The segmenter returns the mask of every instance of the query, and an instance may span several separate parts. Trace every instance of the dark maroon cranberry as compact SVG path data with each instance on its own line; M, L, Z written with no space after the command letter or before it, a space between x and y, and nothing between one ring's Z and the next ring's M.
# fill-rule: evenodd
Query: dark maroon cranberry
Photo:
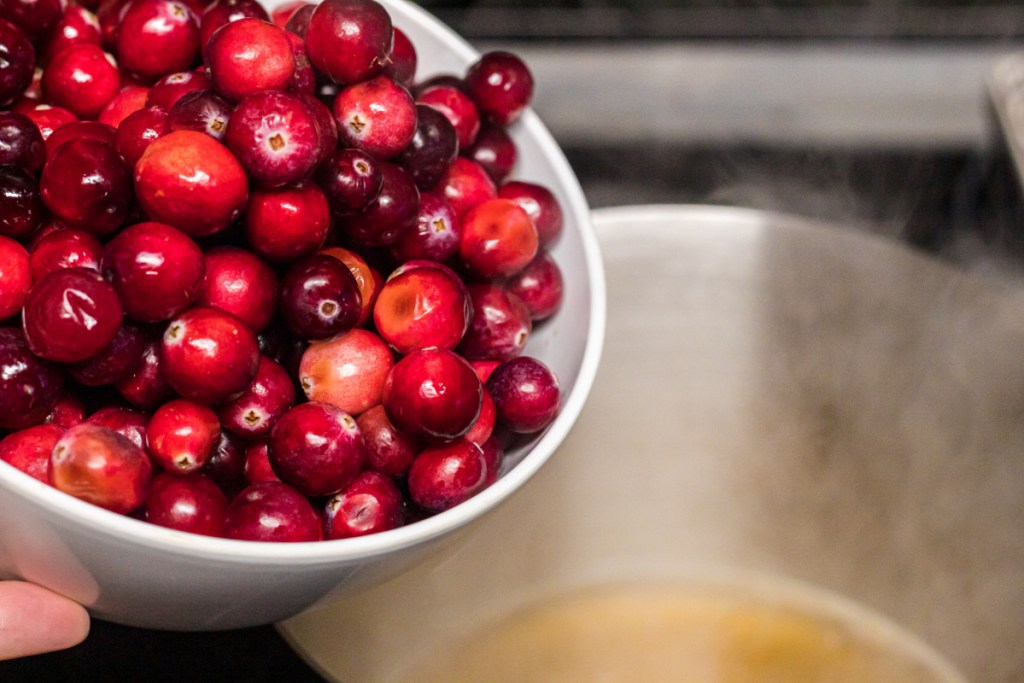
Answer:
M275 474L271 466L269 456L269 448L266 442L258 442L245 447L244 478L249 484L272 481L281 482L280 478Z
M373 313L374 325L381 337L400 354L423 348L454 349L467 331L472 310L468 293L461 279L449 268L433 261L411 261L398 268L390 275L378 296Z
M509 292L519 297L529 310L531 318L535 321L545 320L558 311L563 298L563 278L557 262L546 251L540 253L533 261L506 283Z
M341 235L350 243L356 246L389 246L398 240L406 230L412 229L416 222L419 204L419 192L411 175L401 167L387 162L381 162L380 167L383 179L381 191L377 198L363 210L340 221L338 228Z
M29 346L36 355L49 360L61 362L81 361L101 351L112 342L121 326L123 312L121 303L113 287L94 270L79 268L55 270L33 286L25 303L23 314L23 325Z
M244 322L255 332L261 331L268 325L276 310L278 283L277 277L273 270L256 255L250 251L236 247L227 246L210 249L204 256L204 272L195 300L197 305L215 307L233 314Z
M182 71L166 75L155 83L149 90L146 102L146 107L158 107L165 110L169 110L184 96L192 92L208 90L212 89L212 83L207 73L200 71Z
M0 106L5 106L21 95L32 81L35 65L35 51L28 37L16 26L0 18Z
M40 181L40 192L43 202L53 215L67 226L96 234L105 234L115 230L125 222L132 195L132 181L131 172L117 153L108 145L94 139L81 138L68 141L57 149L44 167Z
M316 180L323 190L332 211L337 215L346 215L362 210L379 196L384 181L379 162L367 152L352 148L343 148L335 151L317 169Z
M133 167L142 156L149 144L170 131L168 119L169 115L164 109L157 107L146 107L131 114L123 120L117 129L114 141L114 148L129 165Z
M145 448L146 442L146 428L150 418L144 413L134 409L117 406L109 406L100 409L84 420L90 424L108 428L126 437L141 448Z
M334 494L350 484L360 472L365 456L365 447L356 421L349 414L330 404L317 402L307 402L294 407L284 414L275 425L268 442L270 463L279 478L307 496L320 496Z
M224 536L230 539L271 542L305 542L322 540L322 527L318 516L306 497L285 483L271 481L252 484L240 493L229 506L225 515Z
M469 328L457 351L469 360L507 360L522 354L532 329L532 324L529 310L519 297L511 293L502 284L469 284L468 288L472 307L472 314Z
M50 455L55 445L65 430L53 424L45 424L30 427L13 432L0 440L0 460L46 484L49 484L49 465Z
M378 404L358 416L357 423L363 436L366 452L365 468L393 478L405 476L413 460L423 447L418 441L398 430L388 419L383 405Z
M39 186L33 177L22 168L7 166L0 168L0 234L15 239L23 239L39 228L45 217L45 209L40 197Z
M46 153L42 136L37 126L25 115L10 111L0 111L0 166L16 166L33 173L41 169L46 158Z
M292 407L296 398L296 390L292 379L288 372L278 363L266 356L261 356L254 382L238 397L218 407L218 415L224 429L240 437L252 440L266 438L280 417Z
M512 138L504 127L488 122L483 122L475 141L470 147L460 150L461 154L479 164L487 173L494 183L502 183L510 176L518 160L518 150Z
M210 478L224 491L233 494L245 485L244 469L245 465L245 445L239 438L223 430L222 431L213 452L201 472Z
M153 466L145 452L126 437L106 427L85 423L67 430L56 444L51 456L49 475L54 487L72 496L121 514L128 514L142 505L147 495Z
M245 18L256 18L266 21L271 21L267 11L255 0L216 0L205 7L200 26L200 44L205 50L210 38L214 32L225 24Z
M294 336L279 322L270 325L259 334L258 341L261 353L282 365L291 377L298 377L300 364L308 345L305 341Z
M169 319L189 306L197 294L204 271L202 251L188 235L165 224L145 221L126 228L104 247L101 263L101 270L118 292L127 315L133 319L145 322L157 322Z
M48 160L52 158L57 149L67 142L78 139L89 139L98 141L109 146L113 143L116 136L115 128L107 124L97 121L74 121L61 126L52 132L45 140L45 147Z
M209 460L220 437L220 424L215 412L207 406L182 399L175 399L159 407L153 414L146 428L147 450L154 462L167 471L179 474L188 474L198 471Z
M372 471L362 472L346 489L331 498L325 505L324 518L325 540L357 537L389 530L402 526L404 519L404 506L402 493L391 479Z
M218 93L233 102L257 93L286 87L294 76L295 66L294 52L287 31L271 23L255 17L248 17L230 22L214 32L206 46L206 57L207 69Z
M458 87L440 85L419 90L416 99L417 103L430 106L441 113L450 121L456 133L459 149L464 149L470 147L477 137L480 127L480 114L471 98Z
M195 307L184 312L170 322L164 334L160 351L162 373L172 388L186 399L205 404L218 404L231 400L249 387L256 375L260 355L255 334L243 323L231 314L210 307Z
M57 367L38 357L30 351L22 330L12 327L0 327L0 428L17 429L41 423L54 407L64 385L64 377Z
M452 258L458 251L460 235L458 221L453 208L446 198L433 192L421 193L417 222L414 228L407 231L391 246L390 253L397 262L425 259L443 263Z
M519 57L508 52L494 51L482 55L467 71L463 81L463 87L472 98L482 114L490 120L501 125L507 125L516 120L524 109L529 105L533 91L533 79L529 70Z
M393 29L390 16L385 8L373 0L325 0L316 7L309 20L305 37L309 59L318 70L336 83L349 84L367 80L382 71L386 65L393 46Z
M361 310L361 296L359 288L351 272L345 264L331 256L316 254L297 262L286 272L281 281L278 309L282 318L291 330L301 338L308 340L325 339L352 329L358 321Z
M479 445L464 440L428 449L420 453L411 465L408 477L409 496L415 504L427 510L437 512L449 509L473 496L485 487L487 482L487 466L483 451Z
M145 520L152 524L197 534L216 537L222 535L224 516L227 506L226 496L212 480L200 473L183 476L160 472L153 480L145 505Z
M494 370L487 382L487 389L491 392L495 405L498 423L514 433L532 433L542 430L554 420L560 407L560 391L557 379L552 371L533 357L521 356L503 363Z
M510 181L498 188L498 197L512 200L525 210L533 221L538 233L540 247L546 247L552 245L562 233L563 225L563 214L558 200L548 188L537 184L523 181Z
M505 455L505 451L498 438L492 436L480 445L484 453L484 457L487 467L487 472L486 485L490 485L496 481L500 474Z
M288 19L285 25L285 29L301 38L305 40L306 34L311 16L316 7L316 4L301 4L291 15Z
M5 0L0 7L0 16L21 28L29 38L34 40L42 38L57 25L64 13L64 3L60 0Z
M420 190L424 191L436 186L458 154L459 145L454 127L442 113L431 107L421 104L416 104L417 123L414 135L408 146L395 158L395 162L409 171Z
M330 228L330 212L327 200L318 185L311 183L302 185L254 191L249 201L245 216L245 233L250 247L263 258L272 262L289 262L314 253L324 245Z
M232 115L225 140L227 145L237 157L251 179L258 185L265 187L277 187L302 180L312 171L320 149L320 136L316 119L306 104L294 95L278 91L268 91L242 98Z
M125 7L117 33L116 46L118 62L122 69L137 74L146 79L152 79L172 73L189 70L199 59L199 19L187 4L173 0L132 0Z
M482 399L482 386L473 368L461 357L450 351L430 349L414 351L397 362L389 374L384 386L382 401L388 417L395 426L413 437L436 441L453 440L467 433L480 414Z
M144 349L140 361L131 373L115 383L117 390L131 405L144 410L152 410L173 396L173 391L165 378L161 368L162 364L159 351L161 344L157 341L149 340Z
M141 358L147 342L145 334L135 325L126 321L121 326L112 341L105 347L88 358L72 365L68 368L70 376L77 382L86 386L98 386L112 384L126 377L135 369Z
M210 90L199 90L183 95L168 111L168 126L170 130L191 130L205 133L220 141L225 139L233 108L230 103Z
M394 80L407 88L411 88L413 84L418 61L417 53L414 45L405 33L396 27L393 31L393 47L389 61L382 74Z
M342 146L363 149L379 159L385 160L394 157L410 143L416 130L416 107L413 98L405 88L385 76L379 76L370 80L353 84L341 90L334 100L332 110L337 123L339 141Z

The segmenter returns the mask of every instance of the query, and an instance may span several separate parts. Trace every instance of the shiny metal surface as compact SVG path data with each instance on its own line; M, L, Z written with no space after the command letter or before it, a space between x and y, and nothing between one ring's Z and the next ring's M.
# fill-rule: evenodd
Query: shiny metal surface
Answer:
M857 600L923 637L977 682L1024 681L1024 292L971 277L886 240L782 216L742 210L684 206L621 208L594 213L606 263L609 299L608 331L602 367L583 415L561 449L528 486L466 534L447 556L389 583L281 624L281 631L309 661L335 680L387 680L407 654L427 651L473 621L543 586L587 576L697 565L762 572L807 581Z

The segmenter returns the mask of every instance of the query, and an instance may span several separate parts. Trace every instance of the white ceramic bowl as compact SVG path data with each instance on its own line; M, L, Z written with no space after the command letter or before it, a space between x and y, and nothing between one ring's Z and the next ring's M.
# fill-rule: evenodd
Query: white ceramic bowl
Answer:
M582 190L558 146L533 112L527 110L511 131L521 155L514 177L546 185L556 194L565 214L565 231L553 252L567 277L562 310L532 337L527 351L547 363L559 376L565 402L558 417L548 430L528 446L509 454L508 469L496 483L470 500L446 512L408 526L369 537L317 543L285 544L241 542L203 537L162 528L107 512L55 490L0 462L0 577L25 579L56 590L87 606L95 617L135 626L184 630L224 629L267 623L295 615L330 593L356 590L393 575L443 547L442 540L496 506L530 479L554 452L573 426L592 385L601 352L605 317L605 295L602 265ZM441 72L460 73L479 56L466 42L417 6L402 0L382 0L397 27L405 31L417 48L420 61L418 78ZM268 10L280 3L270 0Z

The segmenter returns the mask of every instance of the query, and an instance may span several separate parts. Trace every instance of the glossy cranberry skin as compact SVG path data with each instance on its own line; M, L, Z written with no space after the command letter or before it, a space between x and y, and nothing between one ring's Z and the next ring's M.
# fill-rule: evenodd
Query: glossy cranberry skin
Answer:
M429 190L443 178L445 173L458 154L459 146L454 127L442 113L431 107L421 104L416 104L417 120L416 129L408 146L395 158L395 162L408 170L421 191Z
M244 469L246 460L245 456L246 446L238 437L222 430L216 446L210 458L200 472L213 481L224 491L233 495L245 485Z
M253 182L262 187L278 187L304 179L312 172L320 150L320 138L318 124L309 107L297 97L280 91L268 91L247 96L240 101L231 116L225 140L227 145L239 160Z
M564 283L561 271L556 261L546 252L542 252L529 264L506 283L508 290L521 299L529 311L532 320L537 321L545 320L557 312L563 299Z
M233 110L232 105L210 90L199 90L184 94L169 110L167 123L170 130L190 130L204 133L219 141L224 141Z
M274 263L290 262L314 253L325 244L330 226L330 214L326 196L315 183L297 186L254 191L245 215L245 234L250 247L263 258Z
M116 130L109 125L95 121L75 121L61 126L52 132L45 140L45 145L47 160L51 159L56 151L65 143L72 140L85 138L98 141L108 146L112 144L116 135Z
M41 423L54 407L64 385L64 376L57 367L33 354L29 348L22 331L14 327L0 327L0 429L17 429Z
M89 357L70 366L68 370L71 377L80 384L87 386L100 386L114 383L128 376L140 362L147 343L146 335L135 325L129 322L124 322L110 343L105 347Z
M236 102L247 96L265 91L285 88L295 72L295 62L291 43L284 29L260 18L250 17L228 23L213 33L206 48L206 63L215 89L228 100Z
M292 408L279 419L273 429L268 443L270 463L279 478L307 496L321 496L336 493L352 482L360 471L365 457L365 449L357 423L349 414L328 403L307 402Z
M353 245L359 247L372 247L389 246L398 240L406 230L412 229L416 222L419 204L419 192L411 175L401 167L387 162L381 162L380 166L383 180L381 191L377 198L363 210L339 221L338 228L341 235Z
M146 448L147 427L149 420L148 416L144 413L134 409L116 406L108 406L97 411L84 420L91 425L106 427L124 436L141 448Z
M278 279L272 268L250 251L236 247L225 246L208 250L204 257L204 271L195 299L197 305L219 308L236 316L255 332L263 330L269 323L276 309Z
M28 37L34 40L41 38L58 24L64 11L64 3L59 0L5 0L4 4L0 6L0 16L22 29Z
M30 174L19 167L0 167L0 234L16 239L26 238L42 224L46 212L40 196L38 184Z
M268 13L256 0L216 0L207 5L202 15L200 26L200 43L203 47L204 55L209 40L215 31L226 24L246 18L256 18L265 21L271 20Z
M452 86L439 85L421 90L417 95L416 99L417 103L430 106L441 113L450 121L456 132L459 149L469 148L477 137L480 127L480 115L472 99L460 89Z
M418 56L414 45L404 32L396 27L393 30L393 46L389 62L383 71L384 75L394 80L407 88L412 88L418 63Z
M361 329L354 329L348 333L332 339L311 344L302 356L299 369L300 384L308 400L330 403L350 414L356 415L381 402L385 383L394 364L392 352L383 340L373 332Z
M450 444L427 449L420 453L411 465L408 477L409 496L414 503L424 509L435 512L447 510L468 499L485 488L487 480L487 467L483 451L479 445L468 441L461 440Z
M129 85L123 87L106 105L100 113L97 120L110 126L116 128L131 114L146 107L149 89L143 86Z
M60 269L78 267L99 270L99 264L102 247L96 237L87 232L59 227L41 236L34 242L29 256L32 281L37 282L49 273Z
M143 410L152 410L173 396L173 391L162 371L162 362L160 356L160 342L149 340L146 345L139 362L128 375L115 383L117 390L131 405Z
M118 154L108 145L94 139L78 138L66 142L57 149L44 167L40 181L40 193L42 200L53 216L69 227L97 234L105 234L116 230L126 220L132 195L131 173Z
M50 424L31 426L14 432L0 440L0 460L12 466L45 484L50 484L48 471L51 452L65 430L60 427Z
M420 201L416 225L413 229L407 231L391 246L390 251L393 259L400 263L412 260L430 260L442 263L448 261L457 253L460 239L460 227L454 210L446 198L433 192L425 192L420 195Z
M146 107L159 107L165 110L169 110L184 96L192 92L211 90L212 83L207 73L199 71L182 71L166 75L160 79L149 89L146 102Z
M51 455L49 476L54 487L72 496L120 514L127 514L142 505L148 492L152 466L146 453L126 437L108 428L85 423L67 430L57 442Z
M362 472L348 487L334 496L325 504L324 517L325 540L329 540L362 536L389 530L402 526L404 519L404 504L401 492L392 480L373 471Z
M244 477L249 484L271 481L281 482L280 478L274 472L270 463L268 446L265 441L249 445L245 450Z
M344 148L334 151L316 170L316 181L323 190L332 212L341 217L364 209L379 196L383 183L383 177L379 162L371 155L365 151L353 148Z
M74 393L66 388L58 398L51 412L45 419L44 423L55 425L64 430L81 423L85 420L86 411L83 401Z
M192 401L210 405L226 402L236 397L249 387L256 375L260 354L255 334L237 318L228 313L210 307L195 307L184 312L169 323L163 337L160 352L162 373L172 388L183 397Z
M278 308L281 316L291 331L302 339L317 340L329 338L352 329L358 321L361 310L361 295L357 284L348 267L337 259L325 255L315 254L292 265L281 279Z
M155 411L146 428L147 450L154 462L167 471L179 474L187 474L198 471L210 458L219 439L220 424L215 412L207 406L181 399L176 399L162 405Z
M35 51L28 37L16 26L0 18L0 106L6 105L22 94L32 81L35 64Z
M379 295L374 308L374 325L381 337L400 354L426 348L455 349L468 329L472 312L469 295L465 286L456 274L446 267L431 261L415 262L412 268L409 264L400 267L389 277Z
M475 162L460 156L454 160L434 191L443 194L452 205L460 219L473 207L497 196L497 188L485 170Z
M157 107L146 107L130 114L117 128L114 143L114 148L117 152L132 168L151 143L160 137L170 132L169 115L164 109Z
M467 433L480 414L482 402L482 386L473 368L461 357L450 351L435 349L412 351L396 363L385 383L382 399L388 417L395 426L411 436L432 441L446 441L456 439Z
M20 312L32 284L29 254L21 244L14 240L0 235L0 321L9 318Z
M393 29L390 16L382 6L373 0L325 0L316 7L309 20L305 37L309 59L316 68L334 82L344 84L364 81L381 72L387 63L393 44Z
M560 391L557 379L552 371L533 357L521 356L505 362L495 369L487 381L487 388L494 400L498 423L510 431L517 433L534 433L548 426L556 418L560 405Z
M481 166L495 183L502 183L510 176L515 167L518 160L518 150L515 143L505 128L488 122L484 121L473 145L460 150L462 155L472 160Z
M231 539L268 542L309 542L322 540L322 528L318 515L304 495L282 482L271 481L252 484L240 493L230 504L225 515L224 536Z
M342 146L363 149L378 159L385 160L395 156L411 142L416 129L416 107L413 98L405 88L385 76L379 76L372 79L350 85L339 92L333 103L333 111L337 124L339 141Z
M32 120L23 114L11 111L0 111L0 166L15 166L27 171L34 173L41 169L46 158L46 152L41 133Z
M307 106L315 119L317 126L319 141L319 150L316 162L316 166L320 165L330 157L338 148L338 136L337 127L331 110L314 95L307 92L298 92L293 88L289 91Z
M469 284L468 289L472 307L471 325L457 351L468 360L507 360L522 354L532 329L532 321L529 310L523 302L503 285L493 284Z
M42 61L49 64L63 50L72 45L85 43L100 46L102 41L99 21L95 14L81 5L69 4L60 19L42 43Z
M166 473L160 473L153 479L145 505L145 521L159 526L202 535L217 537L222 535L224 516L227 506L226 496L212 480L200 473L184 476L179 476Z
M537 230L529 216L520 206L511 200L499 198L485 201L471 209L462 217L459 256L463 264L476 276L483 279L497 279L511 276L523 269L536 255L539 245Z
M476 443L482 446L492 436L496 421L496 408L488 390L485 387L483 391L483 398L480 415L469 431L463 437L463 439Z
M147 79L155 79L171 73L189 70L199 59L199 22L197 16L187 4L173 0L132 0L125 8L116 39L116 54L121 68Z
M120 85L120 74L111 56L105 53L99 45L88 43L79 43L68 47L55 56L45 69L42 81L43 92L48 102L66 108L81 118L95 118L111 99L118 93Z
M521 59L513 54L501 51L494 51L482 55L467 71L463 81L465 90L473 99L482 115L492 121L501 125L507 125L515 121L529 104L532 97L534 85L532 75Z
M265 356L261 356L254 381L240 396L218 407L218 416L224 429L240 437L250 440L265 439L280 417L294 405L296 397L296 391L290 375L280 364Z
M525 210L533 221L538 233L540 247L548 247L557 241L563 230L563 214L558 200L548 188L537 184L523 181L510 181L501 186L498 190L498 197L512 200Z
M383 406L378 404L359 415L357 422L364 440L366 455L364 467L388 477L395 478L405 476L413 460L422 449L422 445L416 440L397 429L388 419Z
M169 224L192 236L204 236L219 232L240 216L248 201L248 181L241 165L226 147L209 136L199 132L182 130L169 133L149 145L135 166L135 185L139 203L152 220Z
M122 321L122 306L113 287L102 278L96 271L82 268L71 268L54 271L34 285L25 302L23 313L23 326L29 346L35 354L45 359L60 362L80 361L104 349L115 338Z
M370 317L380 291L383 287L384 280L380 273L374 269L356 252L339 247L330 247L319 252L339 260L347 266L355 279L360 291L362 306L356 327L364 327Z

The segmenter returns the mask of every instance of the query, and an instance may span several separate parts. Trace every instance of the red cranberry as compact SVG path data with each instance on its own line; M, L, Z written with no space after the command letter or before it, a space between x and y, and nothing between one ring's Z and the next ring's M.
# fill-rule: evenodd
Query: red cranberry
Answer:
M268 325L275 311L278 285L277 277L273 270L257 256L250 251L235 247L226 246L212 249L204 255L204 272L195 300L197 305L215 307L233 314L244 322L252 330L258 332Z
M170 322L163 337L161 348L161 370L171 387L186 399L205 404L216 404L231 400L249 387L256 375L260 356L256 336L245 324L230 314L213 308L197 307L186 311Z
M360 472L365 455L363 440L356 422L349 414L330 404L317 402L307 402L292 408L279 419L273 429L268 443L271 466L279 478L307 496L321 496L334 494L350 484Z
M139 362L131 373L115 383L117 390L131 405L144 410L152 410L170 398L174 393L166 379L161 368L162 364L159 351L160 343L152 340L147 342Z
M463 439L482 445L491 437L496 423L496 410L492 399L489 392L485 387L483 391L483 398L480 415L469 431L464 435Z
M186 476L177 476L160 472L153 480L145 506L145 520L150 523L168 528L214 537L222 536L224 516L227 506L225 495L212 480L199 473Z
M55 130L45 139L45 145L47 160L51 159L59 148L65 143L72 140L85 138L98 141L108 146L113 143L117 131L109 125L95 121L75 121L66 124Z
M311 344L302 357L299 372L301 386L308 400L330 403L350 414L356 415L381 402L385 382L394 364L392 352L381 338L368 330L356 329L331 340Z
M464 215L462 220L459 253L461 260L472 273L480 278L495 279L510 276L523 269L536 255L538 248L538 237L536 228L526 211L513 201L505 199L492 199L475 206Z
M77 121L77 117L71 112L63 108L41 103L34 103L27 101L24 106L15 105L14 110L23 114L33 120L45 141L54 131L67 124Z
M155 411L146 428L147 450L156 464L170 472L186 474L198 471L210 458L219 439L220 424L216 414L210 407L177 398L163 405Z
M190 69L199 58L199 24L197 16L187 4L173 0L132 0L125 7L117 34L116 45L118 61L123 69L151 79L172 73Z
M169 110L167 124L170 130L190 130L204 133L219 141L226 139L227 131L233 108L227 101L209 90L198 90L183 95Z
M557 378L543 363L531 357L521 356L503 363L493 372L487 382L487 389L491 392L495 405L498 423L514 433L532 433L542 430L554 420L560 407L560 392Z
M434 191L442 193L451 203L460 219L471 208L481 203L497 196L496 186L487 173L479 164L464 157L458 157L452 163Z
M218 407L218 415L224 429L242 438L253 440L267 437L278 420L295 403L296 391L290 375L280 364L265 356L261 356L254 381L240 396Z
M449 201L440 195L432 192L425 192L421 194L416 226L412 229L405 232L390 249L391 256L398 262L425 259L442 263L449 260L457 253L460 239L460 230L457 217Z
M317 253L292 265L282 278L279 297L279 312L291 331L301 338L308 340L326 339L352 329L358 320L361 309L361 297L358 285L347 266L335 258Z
M477 373L478 377L480 378L481 382L486 383L493 371L500 365L502 361L492 360L470 360L471 365Z
M530 311L523 302L502 285L492 284L470 284L468 288L472 306L471 324L457 351L469 360L484 360L489 359L503 361L521 355L532 330Z
M263 258L272 262L289 262L312 254L322 247L327 237L330 226L330 214L327 200L318 186L313 184L254 191L245 216L245 232L250 247Z
M308 26L309 20L316 5L304 0L296 0L291 2L286 2L273 10L271 14L272 22L295 34L304 40Z
M337 259L346 265L355 279L361 295L361 308L356 327L363 327L370 317L380 291L383 287L384 281L378 272L369 266L366 261L355 252L339 247L330 247L319 252Z
M109 101L118 93L120 85L120 75L112 57L103 51L99 45L90 43L78 43L68 47L54 57L44 72L42 84L44 94L48 102L68 109L81 118L95 118Z
M101 44L105 47L112 49L116 48L117 37L120 27L120 20L126 10L130 0L101 0L95 10L100 26Z
M380 336L401 354L424 348L454 349L466 332L472 313L469 296L465 286L455 273L443 265L430 261L414 262L412 267L402 266L390 276L381 291L374 308L374 324Z
M428 105L443 114L453 126L457 134L458 146L461 149L470 147L474 143L480 128L480 116L476 106L470 97L460 89L452 86L439 85L421 90L417 93L416 101L421 104Z
M237 101L244 97L265 91L284 88L292 78L295 70L295 61L291 44L284 29L260 18L250 17L228 23L213 33L206 47L207 68L216 90L228 100Z
M383 180L381 191L377 198L363 210L346 218L338 227L345 239L355 246L387 246L397 241L405 231L413 228L418 217L419 192L410 174L399 166L383 161L380 165Z
M46 484L50 484L48 471L51 452L65 430L50 423L30 427L14 432L0 440L0 460Z
M41 39L59 23L64 11L64 3L60 0L6 0L0 8L0 16L21 28L30 39Z
M201 472L215 482L223 491L233 494L245 485L244 470L246 460L245 453L246 449L244 443L237 437L227 432L222 430L216 447Z
M407 88L411 88L413 84L418 61L417 53L414 45L404 32L396 27L393 30L393 46L389 61L382 74L394 80Z
M280 91L267 91L242 98L231 116L226 135L226 143L239 160L254 183L263 187L278 187L301 180L310 174L319 154L320 137L317 122L309 107L295 96Z
M357 419L357 423L363 436L366 452L365 468L389 477L404 477L411 463L421 449L419 442L397 429L388 419L384 407L378 404L362 413Z
M199 71L182 71L166 75L155 83L149 90L146 103L146 107L158 107L165 110L169 110L184 96L193 92L211 90L212 83L207 73Z
M30 255L30 267L33 282L37 282L49 273L60 269L78 267L99 270L99 264L102 247L96 237L87 232L59 227L41 236L34 242Z
M108 406L97 411L84 420L89 424L108 428L126 437L139 447L144 449L146 445L146 429L149 419L147 415L137 410L116 406Z
M52 272L34 285L25 302L23 314L23 325L29 346L36 355L49 360L61 362L80 361L101 351L113 340L121 325L122 307L114 288L95 271L82 268L69 268Z
M480 165L495 183L502 183L510 176L518 160L518 151L515 143L504 127L484 121L473 145L467 148L460 150L462 154Z
M531 100L533 91L533 78L527 67L518 56L507 52L497 51L484 54L468 69L463 80L465 89L475 102L481 113L492 121L501 125L507 125L516 120Z
M345 490L335 495L326 503L324 513L325 539L329 540L354 537L390 530L402 526L404 518L403 499L400 490L390 479L372 471L362 472Z
M545 320L558 311L563 298L563 278L557 262L546 252L542 252L529 264L506 283L509 291L520 298L529 310L531 318L535 321Z
M148 97L149 89L141 86L129 85L122 88L106 105L98 116L98 121L116 129L130 114L145 108Z
M473 496L485 487L488 473L483 451L479 445L463 440L449 444L427 449L420 453L411 465L408 477L409 496L415 504L427 510L438 512L449 509Z
M353 84L341 90L333 102L333 111L337 124L340 142L343 146L359 148L382 160L394 157L410 143L416 130L416 107L413 98L405 88L387 77L379 76L373 79Z
M452 440L464 435L478 418L482 402L482 385L472 367L461 357L450 351L438 349L412 351L396 363L385 383L382 399L388 417L395 426L414 437L435 441Z
M541 247L547 247L554 243L561 234L563 227L563 216L558 200L550 190L543 186L523 181L511 181L501 186L498 191L498 197L512 200L525 210L533 221L537 230Z
M89 357L70 366L69 373L75 381L86 386L100 386L114 383L128 376L138 365L146 346L147 338L141 330L130 322L126 322L121 326L111 342L105 347Z
M33 121L23 114L11 111L0 111L0 166L17 166L28 172L35 173L41 169L46 158L46 153L43 138Z
M22 94L32 81L35 64L35 51L28 37L16 26L0 18L0 106L4 106Z
M86 410L83 402L76 394L66 388L60 395L50 413L45 419L44 423L54 425L66 430L73 426L80 424L85 420L85 414Z
M416 105L417 119L416 130L408 146L395 158L395 162L407 169L411 174L420 190L427 190L433 187L444 177L445 173L458 154L459 145L454 127L442 113L431 107L421 104Z
M271 481L281 482L280 478L274 473L270 463L268 445L264 442L248 445L245 451L244 476L249 484Z
M305 104L313 115L317 125L319 141L319 150L316 162L317 167L325 161L338 149L338 132L334 117L330 109L314 95L307 92L300 92L293 88L290 92Z
M322 188L332 211L337 215L345 215L360 211L366 207L379 196L384 181L379 162L365 151L352 148L343 148L335 151L317 168L316 177L317 182Z
M17 429L41 423L53 408L61 393L64 383L64 376L56 367L32 353L21 330L13 327L0 327L0 429Z
M246 18L255 18L267 21L271 20L268 13L256 0L216 0L205 7L200 26L200 43L204 50L204 54L209 41L214 32L226 24Z
M130 172L122 160L110 146L94 139L80 138L68 141L59 147L45 165L40 180L40 192L42 200L53 216L69 227L97 234L109 233L121 226L127 218L132 186Z
M156 107L146 107L130 114L117 128L114 143L114 148L129 165L133 167L151 143L160 137L170 132L168 119L169 115L164 109Z
M57 442L51 456L49 474L53 486L67 494L120 514L127 514L139 507L146 500L152 468L149 458L143 450L126 437L108 428L85 423L67 430Z
M149 145L135 166L135 185L140 204L152 220L169 224L192 236L210 235L224 229L240 215L248 200L248 182L242 167L228 149L208 135L192 131L175 131L157 139Z
M9 238L0 235L0 320L7 319L21 311L24 302L32 285L32 281L29 254L21 244Z
M481 444L487 469L487 476L485 482L485 486L492 484L499 478L505 454L505 451L497 437L492 436Z
M334 82L343 84L360 82L369 79L384 69L392 50L393 30L390 16L385 8L373 0L326 0L316 7L310 18L305 37L309 58L313 65Z
M40 197L38 184L25 170L12 166L0 167L0 235L21 239L27 237L41 225L45 216L45 209Z
M80 5L70 4L66 8L59 21L43 42L42 56L45 63L50 63L63 49L76 44L86 44L101 45L102 40L99 21L95 14L88 9Z
M322 528L318 515L304 495L284 483L271 481L252 484L240 493L229 506L225 515L224 537L240 540L274 542L305 542L322 540Z
M294 94L304 94L312 97L317 88L317 75L308 59L303 38L287 30L287 35L292 48L295 65L295 70L291 79L286 87L288 91Z

